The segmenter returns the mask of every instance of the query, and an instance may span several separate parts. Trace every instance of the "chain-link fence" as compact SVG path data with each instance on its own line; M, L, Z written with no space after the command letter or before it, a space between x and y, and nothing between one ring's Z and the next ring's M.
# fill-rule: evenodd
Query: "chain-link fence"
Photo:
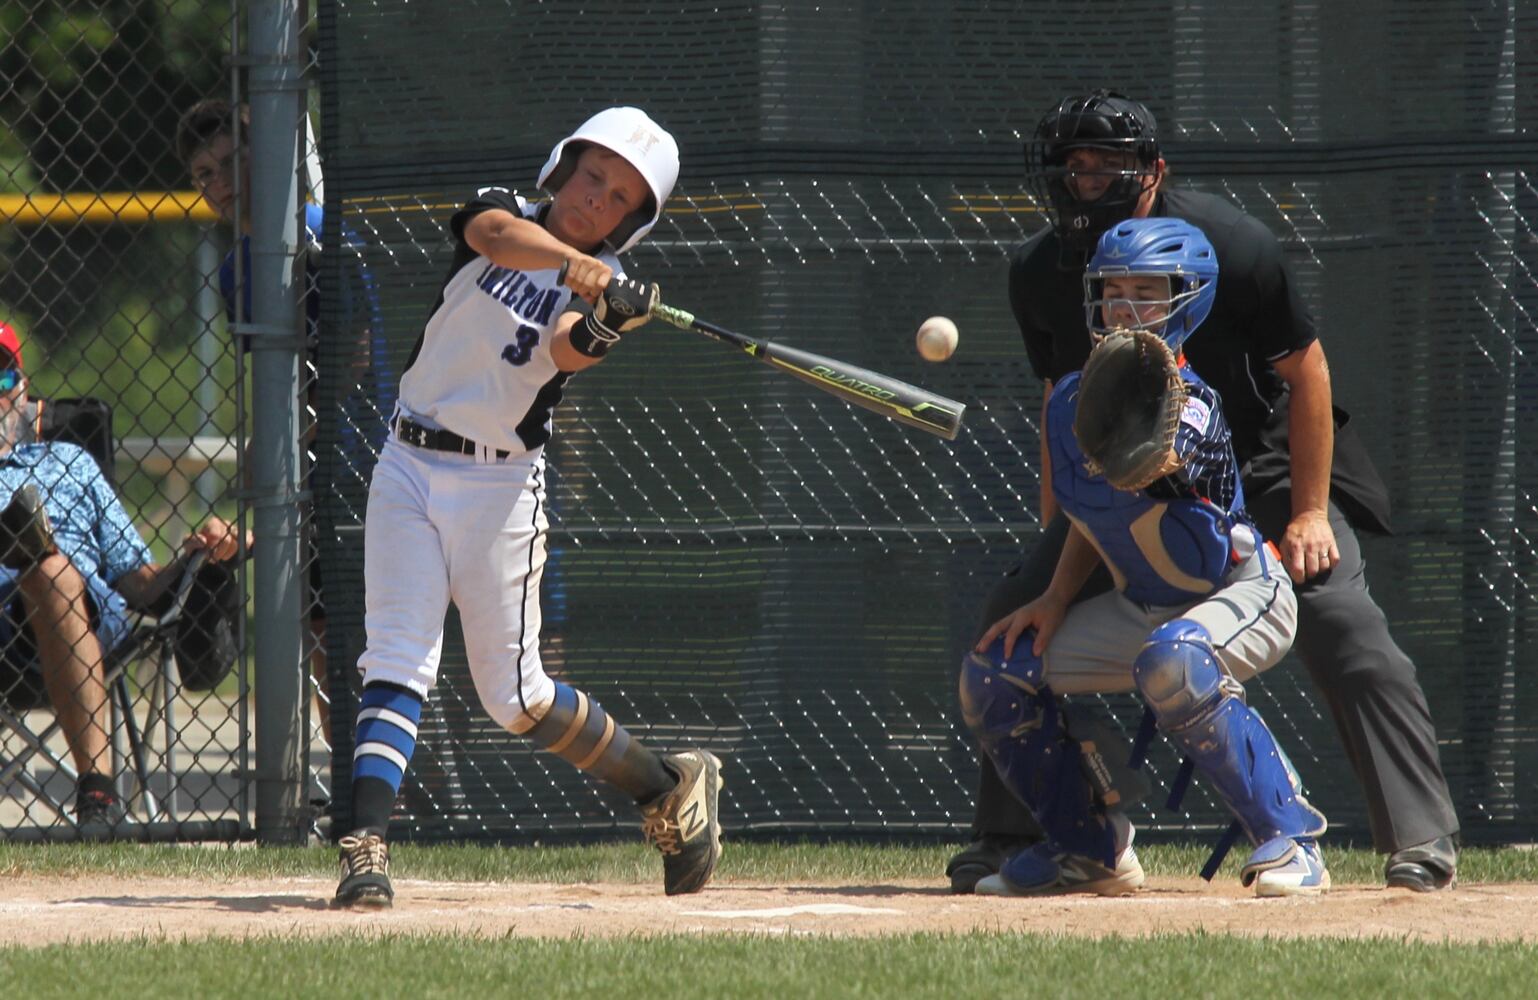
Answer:
M0 315L16 341L0 344L0 507L0 538L8 547L0 580L0 837L13 839L238 837L250 832L253 810L253 728L248 544L253 500L246 463L250 394L252 294L250 132L247 90L242 27L252 5L228 2L19 0L0 10ZM326 799L325 696L302 709L302 745L315 750L304 801ZM319 216L306 212L313 236L289 250L307 261L292 308L313 323ZM314 586L303 593L304 658L321 674L324 615ZM305 139L306 181L319 195L318 159L300 114L286 126ZM41 516L29 507L28 486L51 523L53 544L39 543ZM263 673L299 669L293 664L266 663ZM314 399L307 377L296 402Z
M968 432L952 445L926 439L810 393L681 334L663 330L572 383L552 443L544 659L660 747L696 742L728 754L727 819L738 832L954 833L966 827L973 754L953 715L953 669L992 579L1034 542L1038 395L1003 299L1005 255L1043 223L1020 181L1019 131L1062 93L1115 82L1160 110L1179 182L1226 195L1278 233L1323 327L1337 379L1396 497L1399 537L1366 540L1375 592L1421 672L1466 833L1493 840L1533 833L1533 472L1518 459L1533 430L1533 322L1534 14L1512 0L1365 4L1337 13L1312 4L1128 2L1102 23L1063 3L587 4L327 0L288 53L294 0L192 5L174 0L16 0L0 9L0 317L17 339L0 343L0 502L33 482L60 551L42 545L25 495L6 518L0 733L0 834L62 838L114 829L123 835L243 835L262 824L260 771L296 819L348 774L363 599L360 537L368 478L399 373L447 264L446 216L481 183L531 189L551 143L598 106L641 103L683 140L685 174L665 220L628 263L697 313L888 372L969 402ZM427 837L598 835L631 823L625 804L486 723L452 637L401 807L402 832ZM1283 664L1252 691L1341 832L1364 831L1362 800L1300 668ZM182 543L213 515L255 532L255 558L183 572ZM588 17L629 24L632 42L596 75L569 57L573 25ZM941 311L961 322L963 351L943 369L920 365L908 346L915 321ZM308 128L319 38L324 42L326 190ZM253 113L215 113L190 146L176 141L184 112L210 96ZM1215 801L1199 796L1167 831L1219 825ZM300 743L302 775L271 767ZM1151 762L1162 781L1175 767L1163 750Z
M659 747L701 743L727 758L723 813L733 834L961 835L969 821L977 765L954 711L955 670L992 582L1035 542L1039 395L1006 300L1007 254L1045 223L1022 181L1021 136L1061 96L1111 84L1145 100L1159 113L1176 183L1224 195L1277 233L1322 328L1337 386L1393 491L1399 536L1364 539L1373 591L1420 671L1466 836L1485 839L1530 838L1534 828L1533 660L1534 478L1518 457L1533 432L1533 116L1538 107L1533 11L1519 2L1213 3L1136 0L1102 7L1057 3L589 3L584 5L330 0L322 5L330 203L363 238L393 359L406 358L451 260L447 218L481 185L501 185L538 199L534 180L553 143L601 106L638 103L681 140L683 173L664 219L626 264L697 315L892 374L968 402L967 431L951 445L908 432L774 376L690 335L653 327L568 386L549 451L550 554L545 573L545 662ZM595 836L631 826L629 805L485 721L452 625L437 690L425 713L396 831L421 838ZM1294 658L1249 687L1340 836L1367 840L1367 812L1331 721ZM361 516L367 481L336 478L327 502L353 533L327 557L328 574L348 584L330 605L334 661L352 663L361 648ZM946 367L925 366L912 353L912 329L934 312L960 321L962 349ZM1203 791L1179 814L1139 814L1140 829L1178 833L1225 824L1222 807ZM571 39L595 24L623 24L627 42L590 66ZM1167 745L1150 762L1161 786L1178 770ZM337 776L348 766L350 735L337 728ZM1111 705L1130 730L1138 712L1130 697Z

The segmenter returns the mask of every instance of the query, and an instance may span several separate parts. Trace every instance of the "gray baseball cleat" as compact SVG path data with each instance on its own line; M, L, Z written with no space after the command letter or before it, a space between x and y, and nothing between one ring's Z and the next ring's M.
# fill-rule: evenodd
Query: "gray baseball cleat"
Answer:
M381 909L393 906L393 891L389 877L389 857L388 846L382 837L371 830L361 829L341 838L338 843L341 879L332 904L337 907L372 908Z
M1319 894L1330 890L1331 880L1317 841L1310 837L1295 838L1279 836L1259 845L1241 868L1241 884L1253 888L1257 897L1266 898Z
M1007 860L997 873L978 880L974 888L974 894L992 896L1032 896L1083 893L1112 896L1134 893L1145 883L1144 872L1129 841L1117 855L1115 868L1109 868L1096 859L1059 850L1046 843L1038 843Z
M644 835L663 854L665 891L668 896L697 892L709 882L721 853L718 796L723 783L719 773L720 762L713 754L702 750L690 750L662 756L665 766L679 778L675 788L642 807Z

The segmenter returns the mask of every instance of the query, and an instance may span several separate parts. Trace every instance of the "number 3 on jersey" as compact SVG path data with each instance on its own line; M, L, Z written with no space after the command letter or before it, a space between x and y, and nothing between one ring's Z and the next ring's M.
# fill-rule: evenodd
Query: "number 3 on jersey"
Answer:
M534 347L538 344L540 337L539 330L529 325L522 325L517 330L515 336L515 342L504 347L500 358L514 366L522 366L529 361Z

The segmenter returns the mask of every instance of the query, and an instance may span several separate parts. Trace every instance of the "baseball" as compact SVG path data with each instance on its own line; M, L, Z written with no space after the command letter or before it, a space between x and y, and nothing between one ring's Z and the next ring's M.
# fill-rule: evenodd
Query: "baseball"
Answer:
M932 362L941 362L947 360L953 353L958 345L959 333L957 326L951 319L943 316L934 316L925 320L918 329L916 336L916 344L918 352L925 360Z

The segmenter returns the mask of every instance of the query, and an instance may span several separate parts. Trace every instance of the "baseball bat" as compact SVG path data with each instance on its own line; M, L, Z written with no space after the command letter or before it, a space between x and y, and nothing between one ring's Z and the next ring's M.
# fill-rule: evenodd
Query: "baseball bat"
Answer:
M893 378L828 357L741 334L699 319L689 312L658 302L650 309L650 315L680 329L697 332L716 340L739 348L751 356L843 400L904 424L954 441L959 433L965 405ZM561 263L556 281L564 285L570 261Z
M659 303L651 308L651 315L681 329L693 331L741 349L750 356L836 397L901 423L953 441L960 431L965 405L885 375L825 356L741 334L699 319L685 310Z

